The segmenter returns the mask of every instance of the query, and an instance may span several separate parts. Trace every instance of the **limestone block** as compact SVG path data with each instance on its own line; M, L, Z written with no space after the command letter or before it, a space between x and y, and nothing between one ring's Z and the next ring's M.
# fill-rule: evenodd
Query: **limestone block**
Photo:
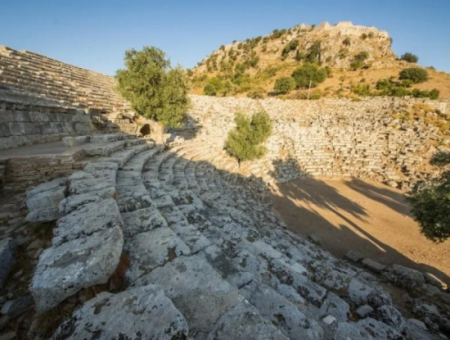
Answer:
M71 147L81 145L89 142L89 136L78 136L76 137L67 137L63 138L63 141L64 145Z
M104 212L93 209L92 215L85 217L99 224L90 229L99 230L91 235L87 234L44 250L41 255L31 285L30 290L36 303L36 311L42 312L54 307L66 298L85 288L99 284L105 284L116 269L122 252L123 238L121 227L118 223L110 224L100 218L96 219L94 214L98 211L98 216L104 216ZM72 224L73 229L78 226Z
M59 203L66 197L68 192L67 188L68 182L68 178L59 178L50 182L42 184L27 192L26 204L30 212L26 217L26 221L38 223L54 221L60 217L59 210Z
M30 122L10 122L9 125L10 130L12 135L17 136L28 135L41 134L39 127L34 124Z
M12 135L10 128L8 123L0 123L0 137L8 137Z
M188 335L188 324L183 316L170 299L166 297L161 289L153 285L143 286L115 294L104 292L89 301L73 314L71 318L61 325L53 335L53 339L64 339L68 338L79 339L114 339L118 334L125 339L186 339Z

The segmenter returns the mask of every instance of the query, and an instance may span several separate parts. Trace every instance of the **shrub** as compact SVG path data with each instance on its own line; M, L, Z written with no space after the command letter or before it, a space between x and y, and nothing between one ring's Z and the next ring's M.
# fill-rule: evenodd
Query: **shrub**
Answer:
M350 65L350 67L353 71L354 70L360 69L366 67L365 60L367 60L369 58L369 54L367 51L363 51L356 55L355 55Z
M350 46L351 45L351 41L350 38L346 37L348 38L346 38L343 40L343 44L346 46Z
M399 75L400 80L401 79L410 80L414 83L419 83L424 82L429 79L428 78L428 71L424 69L420 68L409 68L402 70Z
M216 96L217 94L217 90L213 84L209 83L204 87L203 92L204 94L208 96Z
M367 96L371 95L371 90L369 85L367 84L359 84L352 87L352 92L358 95L363 96Z
M274 85L274 91L279 94L286 94L293 90L296 86L296 81L291 77L282 77L277 79Z
M300 67L295 70L292 75L296 83L296 88L308 88L311 82L311 87L314 87L326 80L327 76L327 72L323 69L314 64L309 64L307 63Z
M298 47L299 43L300 42L296 39L295 39L291 41L283 48L282 53L282 58L285 59L287 58L288 54L292 51L293 51Z
M265 97L266 93L266 92L263 88L259 87L256 88L252 90L247 93L247 97L254 99L262 99Z
M230 132L225 143L225 149L229 155L237 159L240 164L243 161L257 159L262 157L266 153L267 149L262 144L270 137L271 131L271 120L268 114L264 112L260 112L253 115L251 118L242 113L236 113L235 118L236 128L231 131Z
M309 47L308 52L305 57L306 61L310 63L315 63L320 64L321 62L321 54L322 52L321 41L316 41Z
M363 35L362 33L360 37L363 41L364 40L368 38L368 35L366 33L363 33Z
M175 127L179 126L182 122L189 104L188 93L188 80L184 70L180 68L171 68L169 61L162 50L154 47L144 47L140 52L132 49L125 52L125 69L121 69L117 71L116 76L118 83L118 90L131 104L134 110L139 114L148 118L153 119L162 123L166 126Z
M419 58L415 55L411 53L407 52L401 56L401 59L410 63L417 63Z
M443 242L450 237L450 171L444 171L440 178L432 181L423 183L418 186L416 191L409 197L409 201L412 207L412 213L414 217L419 224L421 231L426 237L435 242ZM432 157L430 164L443 167L450 164L450 153L446 152L439 152Z

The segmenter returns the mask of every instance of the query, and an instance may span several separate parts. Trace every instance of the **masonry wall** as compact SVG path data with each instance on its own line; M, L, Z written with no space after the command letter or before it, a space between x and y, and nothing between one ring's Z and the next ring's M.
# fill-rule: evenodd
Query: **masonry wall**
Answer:
M93 133L96 129L92 120L91 115L87 114L82 110L72 109L57 107L43 106L5 102L0 101L0 150L25 145L59 140L66 136Z
M285 181L305 174L326 177L365 177L388 183L394 186L410 187L415 181L432 176L435 170L429 166L429 159L438 149L448 149L450 140L441 135L437 127L430 125L423 119L419 121L403 121L394 117L393 113L410 108L417 103L426 103L440 110L443 114L448 113L449 103L444 101L404 100L397 98L376 98L355 102L343 99L327 99L316 101L284 101L275 99L253 100L246 98L217 98L202 96L192 96L193 107L189 113L190 117L200 128L198 137L216 146L221 149L228 133L234 126L234 112L253 113L262 110L268 112L273 120L273 133L267 144L268 152L264 159L258 162L280 181Z

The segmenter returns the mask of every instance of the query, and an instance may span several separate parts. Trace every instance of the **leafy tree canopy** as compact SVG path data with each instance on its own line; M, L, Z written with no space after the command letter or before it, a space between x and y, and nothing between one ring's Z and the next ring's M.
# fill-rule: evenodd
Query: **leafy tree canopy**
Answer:
M443 242L450 237L450 169L443 172L439 178L429 182L421 183L409 199L412 209L412 214L418 222L422 232L426 237L435 242ZM439 152L432 157L430 164L442 167L450 164L450 152Z
M272 126L271 120L268 114L264 112L259 112L250 117L242 113L236 113L235 118L236 128L230 132L225 143L225 149L229 154L237 159L239 163L243 161L261 158L267 151L267 150L262 144L270 137Z
M117 71L116 76L118 83L118 90L131 104L134 110L139 114L146 117L160 122L169 127L177 127L182 123L185 113L189 106L188 91L188 80L184 70L180 67L172 68L169 61L162 50L154 47L145 47L140 51L132 49L125 52L125 69L121 69Z

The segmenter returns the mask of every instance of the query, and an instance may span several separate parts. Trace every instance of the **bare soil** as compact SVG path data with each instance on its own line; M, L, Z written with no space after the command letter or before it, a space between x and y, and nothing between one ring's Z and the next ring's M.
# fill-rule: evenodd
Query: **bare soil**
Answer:
M384 264L399 264L433 274L449 285L450 281L450 240L440 244L433 243L420 233L419 227L410 214L408 204L402 191L394 189L373 181L357 179L345 180L325 180L314 178L302 178L279 185L272 191L272 202L278 216L284 220L289 229L305 237L312 235L319 237L321 246L336 256L342 258L350 250L356 250L366 257Z

